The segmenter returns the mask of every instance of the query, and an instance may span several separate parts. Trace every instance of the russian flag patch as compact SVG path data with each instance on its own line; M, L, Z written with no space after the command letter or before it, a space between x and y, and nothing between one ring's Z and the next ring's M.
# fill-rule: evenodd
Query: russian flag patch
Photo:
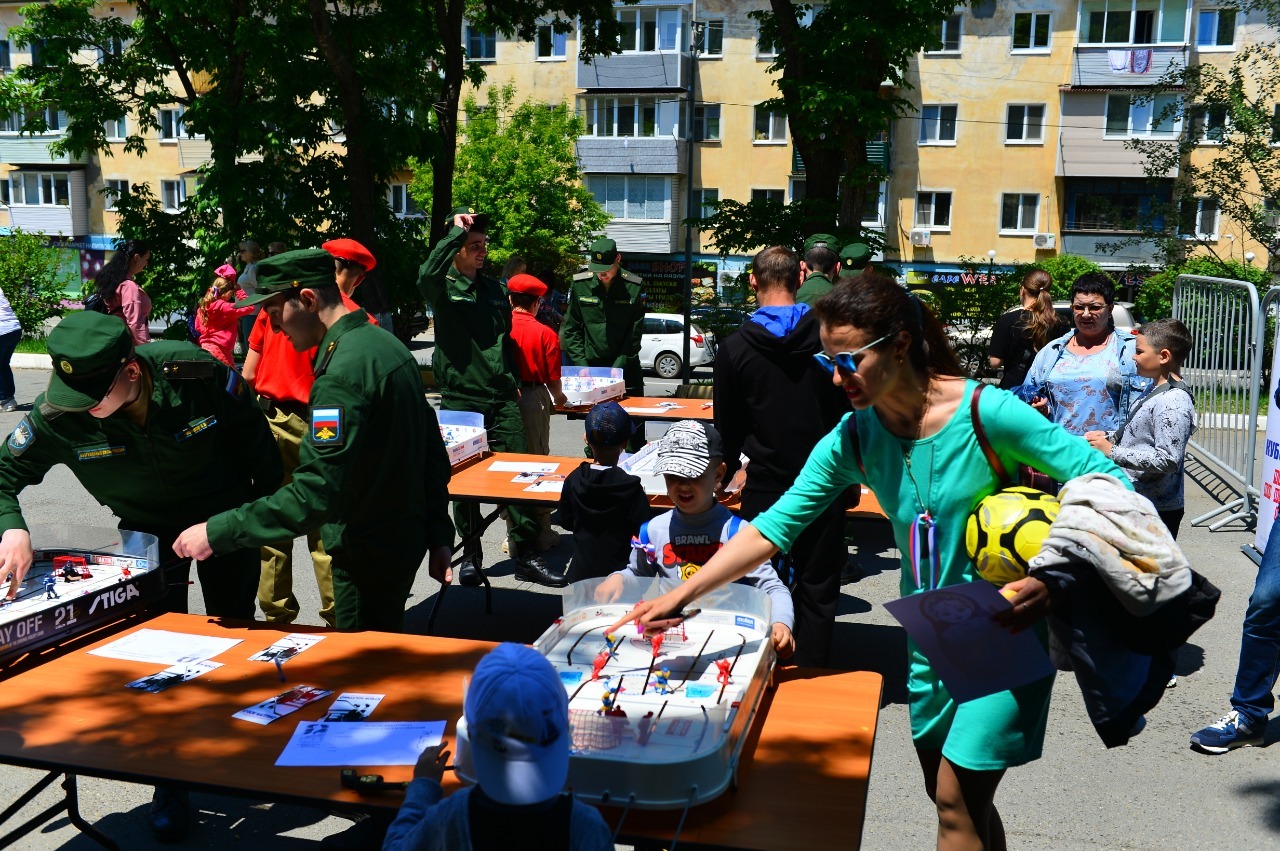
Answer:
M340 444L343 439L343 429L342 424L343 412L341 407L311 408L311 442L316 445L333 445Z

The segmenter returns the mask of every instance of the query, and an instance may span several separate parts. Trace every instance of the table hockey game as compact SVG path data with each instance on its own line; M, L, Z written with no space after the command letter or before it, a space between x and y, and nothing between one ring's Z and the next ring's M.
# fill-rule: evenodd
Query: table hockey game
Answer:
M147 605L162 598L167 591L159 563L158 542L156 536L124 530L69 526L47 527L36 526L31 529L33 561L13 601L0 601L0 669L38 650L69 639L142 610Z
M664 634L655 654L654 643L629 623L608 640L604 631L642 599L651 599L672 587L674 580L629 578L620 597L603 605L594 598L599 579L575 583L564 597L564 614L534 644L555 666L568 694L572 744L568 788L586 801L647 809L681 809L703 803L721 794L734 782L739 756L775 663L771 637L770 604L765 594L750 586L735 584L708 595L690 606L701 610L694 618ZM459 761L463 778L468 780L465 719L458 724Z

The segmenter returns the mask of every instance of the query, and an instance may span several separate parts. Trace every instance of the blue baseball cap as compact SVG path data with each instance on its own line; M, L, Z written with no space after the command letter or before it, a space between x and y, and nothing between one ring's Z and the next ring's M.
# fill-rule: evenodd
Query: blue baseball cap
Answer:
M635 432L635 427L630 417L617 401L607 401L595 405L586 416L585 430L588 443L608 447L618 446L628 441Z

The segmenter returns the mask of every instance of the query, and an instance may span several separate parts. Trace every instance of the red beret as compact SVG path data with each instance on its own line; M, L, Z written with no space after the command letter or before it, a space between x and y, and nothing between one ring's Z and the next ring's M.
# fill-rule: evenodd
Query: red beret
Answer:
M521 273L513 276L508 280L507 287L510 292L526 294L541 297L547 293L547 286L533 275Z
M322 248L335 257L355 262L361 265L367 273L376 267L376 260L370 251L357 241L349 238L340 238L323 243Z

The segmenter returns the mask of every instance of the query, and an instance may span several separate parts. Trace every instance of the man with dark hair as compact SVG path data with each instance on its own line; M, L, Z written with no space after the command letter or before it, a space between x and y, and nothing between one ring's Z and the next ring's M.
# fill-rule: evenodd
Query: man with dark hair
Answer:
M325 250L290 251L260 262L257 302L299 351L318 346L308 410L308 430L300 448L300 462L291 482L272 495L222 513L183 532L174 545L175 553L197 557L291 538L323 524L322 537L331 560L337 628L347 630L402 631L405 606L417 570L429 552L431 576L444 583L450 580L449 563L453 529L446 512L449 465L436 417L423 396L418 366L406 348L392 335L369 324L364 310L348 311L335 281L333 259ZM396 458L389 464L385 452L394 445Z
M831 291L839 268L839 244L835 237L829 234L814 234L805 240L805 253L802 268L802 284L795 296L797 302L811 306L822 296Z
M849 406L845 397L812 357L822 349L818 322L807 305L795 302L801 267L795 253L789 248L773 245L754 256L750 281L760 306L738 332L723 340L715 362L714 402L715 422L723 438L726 470L721 483L726 486L740 466L739 455L748 455L747 479L742 501L742 516L749 521L773 505L798 476L812 447L837 425ZM839 594L840 574L848 558L843 538L845 501L837 499L829 510L800 536L782 565L791 564L795 576L780 576L792 589L795 612L795 662L800 665L827 666Z
M459 206L451 215L452 229L438 242L421 268L417 287L434 312L436 343L432 362L435 379L441 391L441 408L483 414L489 447L496 451L523 453L528 448L519 406L519 383L515 346L511 338L512 312L506 289L497 279L486 273L488 216ZM545 584L555 575L536 549L538 533L537 520L526 510L511 506L506 509L510 525L509 539L515 550L517 578ZM478 534L480 512L475 504L456 503L453 515L465 549L459 572L459 583L470 586L480 585L483 554Z

